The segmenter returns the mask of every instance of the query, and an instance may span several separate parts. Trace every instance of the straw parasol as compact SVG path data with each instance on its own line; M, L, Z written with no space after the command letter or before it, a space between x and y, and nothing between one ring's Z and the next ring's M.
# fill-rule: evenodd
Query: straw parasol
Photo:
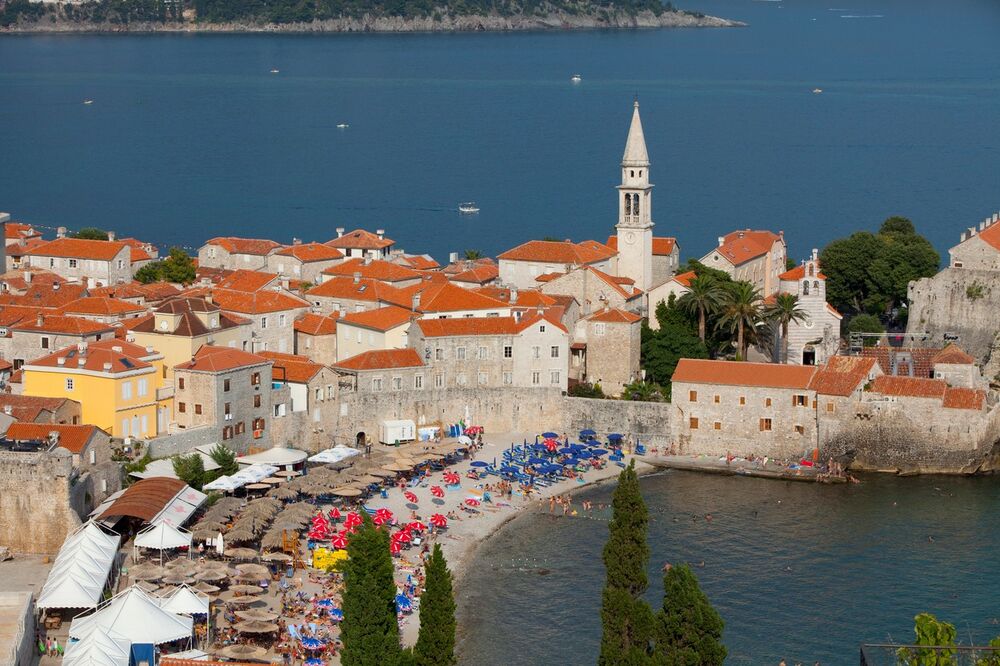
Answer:
M274 476L279 477L285 477L290 478L297 477L302 475L302 473L297 471L291 470L283 470L275 473Z
M171 575L163 576L161 580L162 583L172 585L192 584L195 582L193 577L186 576L182 575L172 574Z
M251 620L238 623L232 626L238 633L271 633L278 630L277 624L267 622L263 622L255 620Z
M412 466L403 465L396 463L392 463L381 466L384 471L385 470L395 472L404 472L412 470Z
M261 558L263 561L268 561L291 562L293 558L289 555L285 553L281 552L273 552L265 554Z
M130 568L128 572L131 577L136 580L154 581L159 579L166 573L164 569L156 565L149 563L144 564L140 564Z
M220 588L203 581L201 581L193 586L193 589L206 594L214 594L220 591Z
M254 550L247 548L235 548L226 550L225 555L233 559L253 560L259 558L259 554Z
M409 457L396 455L394 462L397 464L402 465L406 465L411 467L417 464L416 460Z
M239 605L249 605L262 601L259 597L252 595L237 595L230 591L228 591L219 595L219 600L226 604Z
M236 569L242 577L243 576L250 575L260 577L270 577L270 570L266 567L262 565L253 563L245 563L243 564L236 565Z
M266 548L279 548L284 545L283 534L284 530L288 532L290 538L296 541L299 539L299 529L289 529L285 530L279 529L268 531L262 538L261 541L262 546Z
M342 497L357 497L363 494L361 490L359 489L347 486L343 486L345 487L336 488L331 491L333 495L336 495Z
M194 576L195 580L200 581L219 581L227 578L228 574L218 570L206 570Z
M239 595L255 595L260 594L264 591L261 587L254 585L237 584L230 586L229 591Z
M372 475L370 476L380 477L381 479L393 477L395 476L395 471L383 469L370 469L372 470L367 470L367 474Z
M277 485L283 483L287 480L286 478L272 477L269 477L262 479L261 483L264 483L270 485Z
M271 490L265 494L269 497L272 497L281 500L289 500L294 499L298 496L298 492L292 488L286 487L278 487Z
M236 616L243 620L265 622L273 622L279 617L279 613L263 609L249 609L247 610L240 610L235 612Z
M249 542L255 540L255 533L250 529L245 527L235 528L225 535L226 540L232 543Z
M135 587L137 587L147 593L151 594L157 591L159 587L151 582L141 581L134 584Z
M157 591L157 595L163 598L169 597L177 588L178 586L168 585L162 587Z
M215 652L216 656L222 656L230 659L241 660L257 660L261 659L266 655L267 651L262 647L245 644L235 644L226 647Z
M373 474L364 474L354 478L347 478L345 482L368 485L374 483L381 483L384 477Z

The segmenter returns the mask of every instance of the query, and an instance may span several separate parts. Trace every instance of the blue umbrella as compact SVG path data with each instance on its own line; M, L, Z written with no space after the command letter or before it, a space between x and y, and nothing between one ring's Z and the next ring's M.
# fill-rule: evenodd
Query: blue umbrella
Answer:
M305 666L324 666L324 662L322 659L315 657L308 659L304 662Z
M593 452L587 451L583 451L576 454L576 457L580 459L588 459L594 456Z
M589 452L595 456L599 456L607 454L609 452L605 449L601 449L599 448L597 449L593 449Z
M540 464L546 464L548 461L544 459L536 457L531 457L528 459L528 463L531 464L535 465Z
M334 608L330 611L330 615L333 620L338 621L343 620L343 610Z
M488 467L489 463L485 461L478 460L470 463L471 467Z
M396 596L395 600L398 611L407 611L412 610L412 602L406 595L400 594Z
M621 434L617 433L612 433L608 435L608 440L610 441L614 441L621 440L625 437Z
M308 650L318 650L322 648L324 644L321 640L316 638L308 637L301 640L301 645Z
M546 433L542 433L542 437L545 438L558 438L558 434L554 432L544 432Z
M512 466L502 466L500 472L507 474L516 474L520 472L519 468Z
M585 429L580 431L580 436L583 437L594 436L598 433L592 429Z
M572 447L559 448L558 453L562 454L567 455L573 454L576 450Z
M579 464L579 459L577 458L570 458L562 462L563 466L575 466L578 462Z
M335 606L331 599L322 599L315 604L319 607L327 609L331 609Z

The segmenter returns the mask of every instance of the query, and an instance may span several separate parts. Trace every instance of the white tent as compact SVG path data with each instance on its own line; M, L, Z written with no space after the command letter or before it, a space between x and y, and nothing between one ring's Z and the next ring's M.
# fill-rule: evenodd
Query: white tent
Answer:
M341 445L336 446L322 451L308 458L308 462L321 463L335 463L362 453L358 449Z
M191 546L192 536L190 532L173 526L165 522L160 522L138 533L134 541L135 546L160 550L172 549Z
M113 632L135 643L160 644L191 637L193 622L191 617L172 613L161 608L157 601L139 588L133 586L112 598L87 615L75 617L69 628L69 637L81 640L92 632L100 630Z
M116 557L120 540L120 535L106 532L90 520L70 535L64 542L36 602L37 608L96 608L101 598Z
M152 525L164 522L176 527L185 523L207 498L207 495L189 486L186 486L155 516L149 521Z
M208 483L203 485L203 490L212 491L217 491L230 492L246 484L244 482L233 477L223 475Z
M63 660L63 666L128 666L130 662L131 641L114 633L99 629L92 632L76 643L70 642L66 647L65 656Z
M290 466L300 463L306 459L307 455L305 452L295 449L276 446L268 450L249 455L238 457L236 461L240 464L247 465L258 463L281 466Z
M239 471L230 477L230 479L239 481L243 484L250 483L255 483L276 473L279 469L278 467L268 464L257 463L244 468Z
M175 613L190 615L200 614L207 615L209 611L209 597L185 585L180 585L169 596L160 598L160 605L162 609Z

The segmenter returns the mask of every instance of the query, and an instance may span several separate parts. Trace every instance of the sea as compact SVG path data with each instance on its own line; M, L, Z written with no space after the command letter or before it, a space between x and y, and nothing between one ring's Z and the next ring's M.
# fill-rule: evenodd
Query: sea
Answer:
M861 484L835 486L671 471L641 478L640 486L649 510L650 584L646 597L655 610L663 605L663 564L690 563L710 601L725 621L723 640L728 650L727 664L809 666L858 665L862 643L911 643L914 639L914 615L926 611L955 625L960 643L983 646L1000 633L1000 530L1000 484L993 478L863 476ZM481 546L459 587L458 607L460 663L478 666L539 666L595 664L601 637L600 604L605 572L601 554L608 535L612 484L584 490L573 499L576 516L549 515L547 504L514 519ZM871 666L896 664L891 652L875 649ZM595 504L591 513L582 509L584 499Z
M857 229L874 229L890 214L909 216L943 254L963 230L1000 208L1000 47L1000 3L996 0L676 0L686 8L747 22L746 28L439 34L294 35L290 34L0 35L0 210L46 229L94 226L166 246L196 247L211 236L228 235L324 241L339 227L382 229L404 250L446 260L449 252L474 249L493 255L531 238L605 239L616 223L619 168L634 97L639 99L652 164L656 234L677 237L683 258L707 253L720 235L737 228L784 230L793 259ZM456 208L466 200L478 203L479 215L461 215Z

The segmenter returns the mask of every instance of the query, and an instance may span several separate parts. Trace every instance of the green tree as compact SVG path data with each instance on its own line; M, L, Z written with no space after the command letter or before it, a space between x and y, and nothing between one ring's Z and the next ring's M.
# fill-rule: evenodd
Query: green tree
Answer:
M421 597L420 612L420 622L418 638L413 652L416 666L454 666L457 662L455 654L455 638L456 626L452 576L439 544L435 544L426 568L425 590Z
M206 473L202 457L197 453L192 453L188 455L179 455L172 458L172 463L174 472L177 477L193 488L200 491L204 483L206 483Z
M348 543L348 559L344 567L345 585L342 602L344 615L341 627L342 646L341 663L345 666L397 666L401 658L395 602L395 587L392 562L389 550L390 537L387 531L376 528L367 514L363 514L364 522Z
M606 570L606 582L602 595L602 638L598 662L599 666L613 666L620 665L637 666L650 663L650 652L653 624L653 612L642 596L648 586L646 568L650 555L646 537L648 513L640 491L633 460L620 474L612 501L613 514L609 526L609 538L603 550L603 560Z
M483 258L484 254L480 250L476 249L466 249L464 252L464 260L474 261Z
M776 296L774 303L765 308L765 317L780 328L782 345L781 357L773 360L776 362L787 363L788 359L788 339L789 327L792 322L805 322L808 318L807 313L799 307L797 295L781 293Z
M652 330L643 322L642 364L648 380L664 387L664 393L669 392L670 382L678 361L682 358L708 358L709 354L705 344L699 339L688 315L678 307L675 297L671 295L667 302L660 302L656 309L656 319L659 326L658 330Z
M953 666L957 664L955 647L957 634L956 629L952 624L939 620L934 616L928 613L921 613L914 617L915 646L928 646L924 648L900 648L897 653L897 657L901 666ZM929 649L933 647L945 649Z
M866 314L859 314L851 318L848 324L847 329L849 333L858 333L883 334L885 330L877 316ZM864 339L864 346L875 346L876 340L872 338Z
M600 399L605 397L599 383L597 384L592 384L585 382L581 382L571 386L568 390L568 394L573 397L579 397Z
M655 383L637 380L625 386L621 397L626 400L653 402L658 402L663 400L664 396L660 389Z
M717 311L722 304L725 297L723 289L718 281L710 275L696 275L689 283L687 291L680 297L678 304L681 308L691 313L697 314L698 320L698 333L700 340L704 343L706 339L706 326L707 316Z
M147 264L137 271L135 276L136 280L144 284L148 284L163 281L182 284L190 284L196 279L196 269L193 259L180 248L175 247L170 250L167 258Z
M724 624L721 617L711 604L699 585L696 577L688 565L682 564L669 568L664 577L664 595L662 609L657 613L654 634L654 663L665 666L721 666L728 652L721 641Z
M735 346L739 360L745 360L749 346L748 329L755 331L761 321L761 297L759 292L752 284L745 282L736 282L723 296L719 320L717 326L736 334Z
M220 476L230 476L236 473L240 469L236 460L235 452L217 443L209 453L209 455L212 459L219 467L218 472Z
M108 236L107 232L95 227L85 227L70 235L71 238L93 240L101 240L106 241L108 240Z

